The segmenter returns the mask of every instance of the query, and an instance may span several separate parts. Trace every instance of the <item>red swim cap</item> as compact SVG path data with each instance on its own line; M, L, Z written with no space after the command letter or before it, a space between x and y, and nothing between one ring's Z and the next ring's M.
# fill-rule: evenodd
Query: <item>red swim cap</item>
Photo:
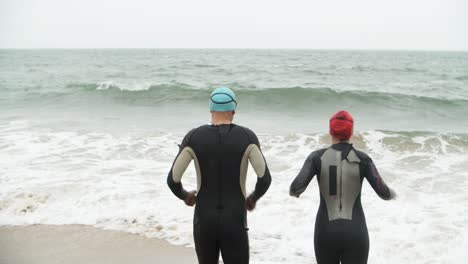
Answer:
M335 137L341 140L347 140L352 136L353 132L353 126L354 122L353 118L349 112L341 110L343 111L339 111L333 115L330 119L330 134Z

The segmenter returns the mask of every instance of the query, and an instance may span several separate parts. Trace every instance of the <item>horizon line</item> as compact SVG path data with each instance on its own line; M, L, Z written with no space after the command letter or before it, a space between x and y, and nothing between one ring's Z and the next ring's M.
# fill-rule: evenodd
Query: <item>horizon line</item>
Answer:
M98 48L85 47L77 48L79 47L53 48L47 48L41 47L37 48L11 47L0 47L0 50L299 50L322 51L392 51L427 52L468 52L468 49L426 49L384 48L293 48L265 47L248 48L218 47L206 47L202 48L186 47L138 47L134 48L124 47L96 47Z

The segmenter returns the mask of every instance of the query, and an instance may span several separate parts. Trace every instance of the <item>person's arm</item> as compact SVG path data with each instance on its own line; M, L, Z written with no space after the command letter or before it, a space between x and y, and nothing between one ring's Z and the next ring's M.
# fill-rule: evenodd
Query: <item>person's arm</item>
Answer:
M392 189L388 187L380 175L376 167L373 162L369 157L368 159L367 159L363 161L364 169L364 175L374 190L378 195L381 198L385 200L389 200L397 198L395 193Z
M256 184L255 189L251 195L256 201L260 199L266 192L268 190L271 183L271 176L267 165L264 157L260 149L256 144L251 151L249 156L249 160L257 176L257 180Z
M194 201L195 192L187 192L183 187L181 180L184 173L190 163L194 159L193 155L194 155L193 149L189 145L190 138L194 130L192 130L185 136L182 142L179 146L179 152L174 161L170 171L167 178L167 183L172 192L176 195L179 199L184 200L187 205L193 205Z
M317 152L312 152L307 158L302 168L299 173L291 184L290 189L290 196L299 197L306 189L310 182L317 173L317 169L314 163L314 159L317 155Z
M265 159L261 150L259 142L257 137L253 133L252 138L253 144L250 145L248 150L249 152L248 159L255 172L257 176L257 180L254 191L247 197L246 201L246 205L248 210L254 210L256 203L267 191L271 183L271 176Z

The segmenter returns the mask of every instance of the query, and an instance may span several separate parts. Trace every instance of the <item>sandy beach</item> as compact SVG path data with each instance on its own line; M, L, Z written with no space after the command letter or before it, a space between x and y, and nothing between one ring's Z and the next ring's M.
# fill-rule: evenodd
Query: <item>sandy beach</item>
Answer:
M197 263L194 249L180 246L174 246L162 240L146 238L141 236L117 231L109 231L81 225L65 225L59 226L36 225L32 226L0 226L0 264L46 264L64 263L71 264L75 263L100 264L108 263L117 264L140 263L164 264L166 263L189 264Z

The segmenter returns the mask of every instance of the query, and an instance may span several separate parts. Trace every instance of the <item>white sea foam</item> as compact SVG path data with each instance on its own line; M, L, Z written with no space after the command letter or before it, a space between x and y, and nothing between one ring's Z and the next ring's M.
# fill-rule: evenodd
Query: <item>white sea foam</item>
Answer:
M178 149L176 145L184 135L167 133L114 135L103 133L74 132L32 129L28 121L14 121L0 126L0 225L61 224L85 224L107 229L115 229L165 239L175 244L192 246L192 221L193 209L187 207L170 192L166 185L167 172ZM466 256L467 231L468 199L467 189L468 149L467 142L454 136L436 134L415 136L408 136L390 132L368 131L357 135L355 145L370 154L387 183L398 192L398 200L388 202L381 200L364 181L362 200L367 219L371 243L369 263L458 263L460 259L453 256ZM256 210L249 214L250 239L252 263L268 264L279 263L315 263L313 241L315 216L319 201L318 189L315 178L299 200L288 196L289 185L311 151L327 145L327 138L317 134L309 135L292 134L283 136L259 135L273 178L271 189L259 202ZM183 179L187 189L195 188L194 168L190 167ZM252 169L249 173L248 190L252 190L256 181Z
M96 90L102 90L117 89L121 91L145 91L150 89L151 87L151 83L145 82L130 82L120 81L117 83L113 81L102 81L104 82L99 82L97 85Z

